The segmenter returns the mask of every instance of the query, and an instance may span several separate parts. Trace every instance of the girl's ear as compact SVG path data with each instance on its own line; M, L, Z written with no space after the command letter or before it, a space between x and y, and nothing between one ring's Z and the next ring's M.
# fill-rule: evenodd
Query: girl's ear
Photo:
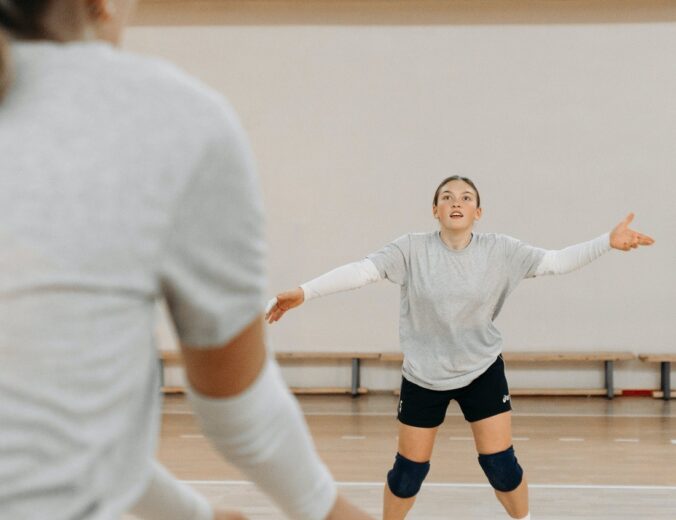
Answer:
M87 7L91 18L97 21L106 21L112 18L115 14L115 5L112 0L87 0Z

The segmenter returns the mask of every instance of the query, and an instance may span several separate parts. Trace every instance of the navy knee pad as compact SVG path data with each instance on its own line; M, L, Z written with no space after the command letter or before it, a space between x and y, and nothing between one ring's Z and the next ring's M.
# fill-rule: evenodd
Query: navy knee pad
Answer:
M486 455L480 454L478 460L492 487L498 491L507 492L515 490L521 483L523 476L523 471L515 456L513 446L511 446L506 450L498 453Z
M390 491L396 496L400 498L409 498L415 496L419 491L423 481L429 472L430 466L429 462L422 463L412 461L397 453L394 465L387 475L387 481Z

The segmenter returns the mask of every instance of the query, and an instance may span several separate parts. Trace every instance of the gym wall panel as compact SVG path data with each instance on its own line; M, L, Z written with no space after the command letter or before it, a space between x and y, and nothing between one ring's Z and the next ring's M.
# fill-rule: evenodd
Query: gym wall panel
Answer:
M676 65L676 3L652 1L334 2L142 0L135 23L127 32L125 48L168 58L226 95L240 114L256 155L266 209L270 296L349 261L357 260L405 232L435 230L430 201L439 179L456 172L473 178L480 189L485 213L476 230L507 233L544 248L560 248L607 232L630 211L636 212L635 228L655 236L655 246L626 254L614 251L578 272L563 276L523 281L497 319L508 349L600 349L644 352L676 349L671 327L676 301L676 246L672 238L676 233ZM385 283L312 302L268 329L273 348L280 350L391 350L397 347L398 288ZM513 372L513 386L595 386L600 371L530 369ZM657 387L657 367L627 362L615 374L619 388ZM372 388L391 387L394 369L369 368L363 373ZM290 384L300 385L335 376L324 368L315 371L289 371Z

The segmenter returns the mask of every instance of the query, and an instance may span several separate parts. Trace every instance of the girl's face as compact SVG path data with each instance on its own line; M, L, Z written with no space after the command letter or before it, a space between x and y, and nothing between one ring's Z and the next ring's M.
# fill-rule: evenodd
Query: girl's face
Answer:
M472 229L474 222L480 219L482 212L482 208L477 207L477 194L470 185L461 180L453 180L444 185L440 190L436 205L433 206L433 215L439 221L442 228L455 232L460 232Z

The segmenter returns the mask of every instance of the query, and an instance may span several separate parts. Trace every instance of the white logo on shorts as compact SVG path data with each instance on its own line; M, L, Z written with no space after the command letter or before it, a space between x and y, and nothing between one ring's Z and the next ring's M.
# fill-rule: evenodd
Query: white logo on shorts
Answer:
M511 400L511 399L510 395L504 395L502 401L503 403L507 403L506 402Z
M403 404L403 400L400 400L399 403L398 411L401 415Z

